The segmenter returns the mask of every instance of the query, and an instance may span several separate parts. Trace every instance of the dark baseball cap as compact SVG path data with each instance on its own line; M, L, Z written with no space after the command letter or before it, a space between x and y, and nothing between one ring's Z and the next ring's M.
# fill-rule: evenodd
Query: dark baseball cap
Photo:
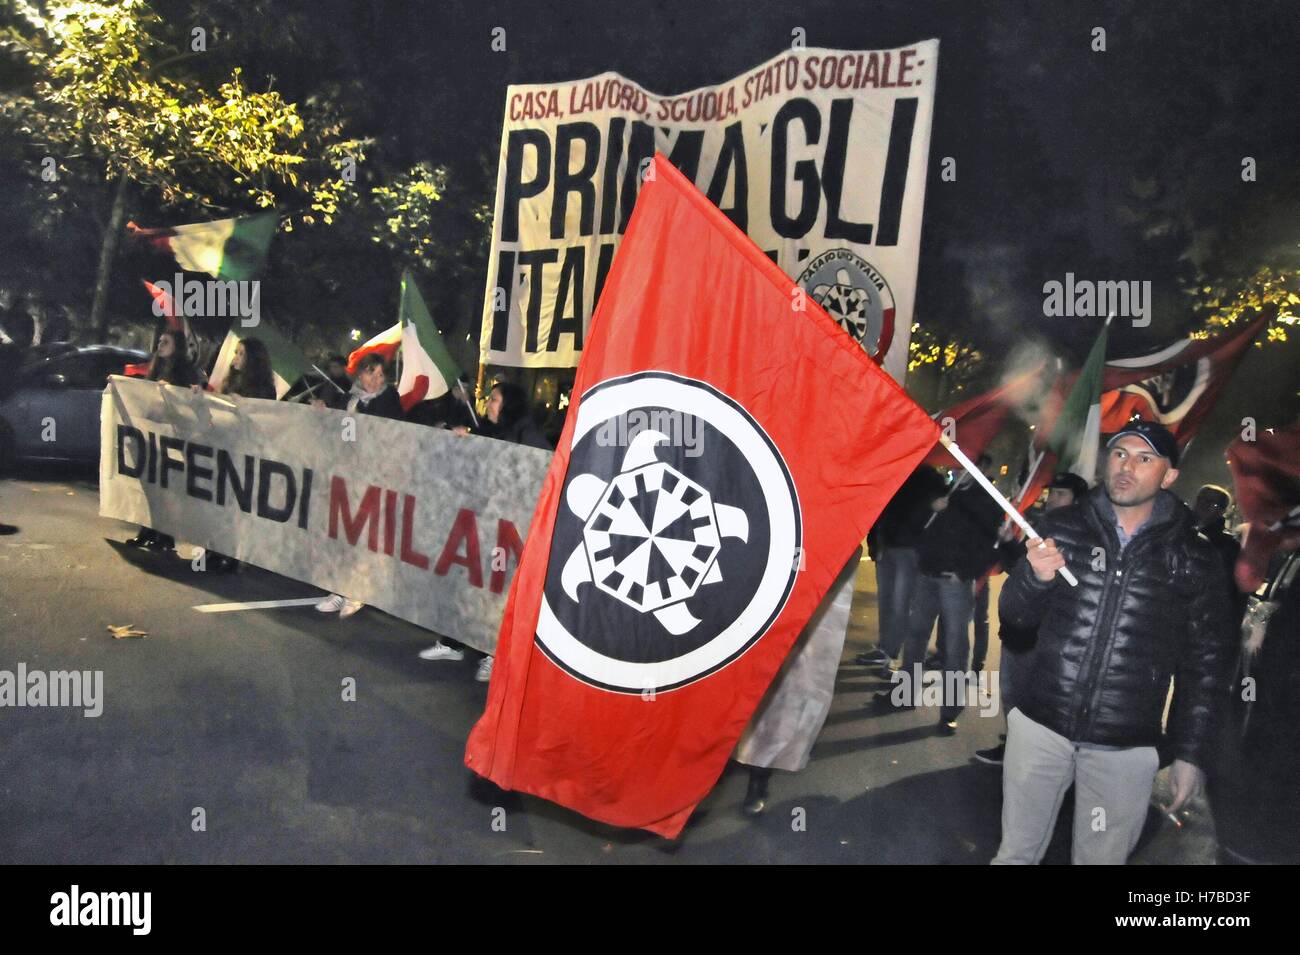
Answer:
M1075 500L1079 500L1088 493L1089 488L1085 479L1078 475L1068 472L1058 472L1047 486L1048 489L1063 489L1071 491Z
M1107 440L1106 445L1109 448L1120 438L1126 435L1133 435L1142 439L1158 455L1169 459L1171 467L1177 467L1179 456L1178 444L1171 432L1161 424L1143 419L1133 419Z

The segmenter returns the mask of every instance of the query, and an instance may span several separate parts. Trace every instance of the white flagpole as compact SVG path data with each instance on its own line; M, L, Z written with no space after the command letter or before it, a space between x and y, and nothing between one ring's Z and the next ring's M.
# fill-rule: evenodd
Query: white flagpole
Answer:
M467 396L462 400L464 400L470 413L474 428L479 428L479 420L475 411L473 404ZM456 387L460 389L463 395L467 393L467 389L461 387L461 384L458 378Z
M944 446L962 465L966 472L989 493L1005 512L1025 533L1028 538L1039 541L1038 547L1046 546L1041 537L1024 518L1015 507L979 470L960 449L957 444L941 434L940 441ZM1067 566L1059 569L1060 575L1073 587L1079 583Z
M320 382L308 390L308 394L325 381L328 381L340 394L347 395L348 393L343 389L325 372L313 363L310 367L319 374L324 381Z
M1045 458L1046 450L1034 452L1033 446L1031 437L1030 449L1030 465L1024 482L1017 491L1015 503L1019 506L1023 504L1025 495L1036 479L1037 472Z
M1033 445L1033 440L1031 436L1028 453L1026 476L1016 489L1014 496L1017 512L1023 505L1025 496L1035 480L1037 472L1045 458L1046 450L1035 452ZM1004 519L1000 533L1013 523L1008 515ZM999 545L995 544L995 549Z
M964 473L954 481L952 485L943 497L943 500L947 501L951 498L952 494L965 485L968 474ZM923 527L923 530L928 528L938 516L938 512L933 512L928 518L926 523Z

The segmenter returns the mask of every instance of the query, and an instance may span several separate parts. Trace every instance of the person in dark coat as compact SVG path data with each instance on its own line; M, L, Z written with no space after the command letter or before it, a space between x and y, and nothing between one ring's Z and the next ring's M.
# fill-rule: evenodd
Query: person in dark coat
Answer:
M1016 706L1017 679L1028 664L1036 639L1036 632L1015 629L1005 621L1000 621L998 636L1001 644L1001 654L999 672L999 689L1003 716ZM1046 500L1041 509L1034 508L1026 515L1031 526L1036 526L1040 516L1083 500L1089 492L1088 484L1081 476L1068 472L1059 472L1048 485ZM999 563L1003 572L1011 573L1027 553L1025 542L1015 538L1016 525L1008 523L999 535L998 554ZM1006 744L1002 742L995 747L977 751L974 755L975 759L989 765L1002 765Z
M477 435L548 450L554 450L533 419L524 390L512 382L498 382L490 392L484 415L478 427L459 427L452 429L459 435Z
M146 379L179 387L191 387L201 384L202 376L189 359L184 332L169 329L160 333ZM125 543L129 546L162 552L174 551L175 541L173 536L159 533L150 528L142 527L136 536Z
M1232 508L1232 496L1225 488L1207 483L1199 489L1193 504L1198 529L1209 541L1219 554L1226 573L1233 599L1235 621L1239 624L1245 612L1247 595L1240 592L1236 585L1234 570L1241 548L1239 541L1226 530L1225 514Z
M1297 814L1297 796L1300 792L1300 690L1300 551L1290 549L1273 555L1266 580L1251 600L1251 609L1241 630L1237 668L1228 699L1228 715L1221 730L1217 756L1208 774L1207 789L1222 863L1300 864L1300 818Z
M856 656L855 662L862 665L881 667L886 675L901 651L906 637L908 615L919 572L919 559L916 546L929 518L935 513L931 505L945 493L944 479L936 469L922 464L908 478L882 511L868 536L868 550L876 568L879 615L879 647Z
M452 386L450 391L435 399L426 400L418 403L407 412L406 420L411 423L452 430L461 427L472 430L479 422L478 417L471 412L470 404L472 400L467 383L459 379Z
M352 381L347 372L347 360L341 355L336 354L329 357L325 369L331 382L344 392L351 390Z
M895 706L899 692L915 706L922 693L921 675L930 634L938 620L945 696L939 715L938 731L945 736L957 732L957 719L964 707L965 685L970 659L970 629L975 603L975 582L996 559L995 543L1003 514L999 505L971 476L959 471L948 494L931 503L932 516L917 542L919 574L907 620L907 632L902 669L893 675L895 683L908 683L876 696L876 707ZM992 458L982 454L976 464L991 478Z
M237 342L230 368L219 390L220 395L268 400L276 400L277 395L269 352L264 343L255 337L248 337ZM238 569L240 562L233 558L207 548L204 555L205 565L209 570L219 573L230 573Z
M385 357L376 353L369 353L360 360L346 411L377 416L394 420L404 420L404 414L396 388L388 382Z
M523 388L509 382L498 382L491 390L484 414L478 427L464 426L453 427L453 433L463 437L474 435L490 437L498 440L535 447L549 451L554 450L534 421ZM457 647L439 641L419 654L425 660L460 660L464 652ZM494 659L493 655L486 655L480 662L475 679L480 682L490 682Z
M325 370L328 376L328 381L321 380L313 395L323 400L328 407L338 410L346 410L354 382L347 372L347 361L343 356L335 354L329 357Z
M365 414L395 420L403 420L403 411L397 391L387 380L386 363L384 357L376 352L364 356L359 362L350 400L345 411L349 413ZM316 610L323 613L338 613L341 618L351 617L365 606L362 601L331 593L315 605ZM322 408L326 407L324 400L317 399L312 402L313 407Z
M1046 849L1065 790L1074 782L1075 802L1072 857L1075 864L1123 864L1136 845L1146 819L1162 746L1173 756L1169 774L1174 800L1164 811L1177 812L1199 790L1225 702L1234 647L1227 582L1214 547L1197 532L1193 513L1166 489L1177 479L1178 446L1167 428L1138 419L1109 440L1102 485L1082 502L1046 515L1036 528L1044 539L1033 545L1002 588L999 607L1002 620L1015 628L1037 631L1037 644L1015 708L1009 714L1003 773L1002 841L994 863L1037 864ZM1165 738L1163 722L1171 679L1175 687ZM1078 584L1071 587L1057 572L1068 565Z

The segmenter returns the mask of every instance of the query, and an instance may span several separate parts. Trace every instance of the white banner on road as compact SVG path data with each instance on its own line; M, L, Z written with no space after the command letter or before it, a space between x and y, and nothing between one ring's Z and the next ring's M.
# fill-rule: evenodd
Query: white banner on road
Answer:
M479 437L459 438L447 431L368 416L255 399L229 399L115 375L104 392L101 420L100 515L136 523L363 602L489 653L493 650L508 590L551 455L544 451Z
M912 320L939 42L930 40L893 50L854 52L819 49L793 49L726 83L676 96L659 96L613 72L568 83L509 86L507 92L480 349L482 362L510 366L562 368L577 366L592 312L634 205L645 169L656 150L664 154L902 383Z

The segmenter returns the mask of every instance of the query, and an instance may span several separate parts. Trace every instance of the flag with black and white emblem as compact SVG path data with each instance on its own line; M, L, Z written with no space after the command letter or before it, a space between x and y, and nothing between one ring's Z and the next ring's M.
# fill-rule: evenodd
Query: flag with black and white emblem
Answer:
M743 730L801 630L890 497L938 439L938 427L833 319L665 160L655 157L595 313L562 437L541 493L503 619L487 708L467 742L466 765L503 787L539 795L600 821L675 836L720 775Z

